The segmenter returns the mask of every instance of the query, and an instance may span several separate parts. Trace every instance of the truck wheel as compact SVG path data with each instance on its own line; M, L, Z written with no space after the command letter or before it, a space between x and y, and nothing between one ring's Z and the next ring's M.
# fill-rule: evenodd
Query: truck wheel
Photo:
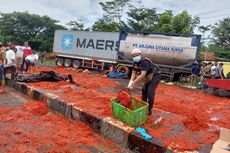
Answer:
M72 64L73 68L78 69L81 67L81 62L78 60L74 60Z
M64 64L65 67L70 67L72 63L72 60L70 59L65 59Z
M129 69L127 66L119 66L117 70L117 71L122 73L128 75L130 70Z
M175 81L174 80L174 74L171 74L169 80L171 82Z
M56 64L58 65L56 66L63 66L63 64L64 60L61 58L57 58Z

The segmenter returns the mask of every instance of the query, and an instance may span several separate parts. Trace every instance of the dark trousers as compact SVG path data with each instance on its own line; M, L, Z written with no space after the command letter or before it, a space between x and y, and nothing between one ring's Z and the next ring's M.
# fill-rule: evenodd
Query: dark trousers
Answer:
M161 78L161 74L157 74L155 75L154 75L151 81L151 82L145 84L143 88L142 89L142 101L148 102L149 104L149 111L150 113L153 107L155 95L155 91L159 83Z
M4 70L3 66L0 66L0 79L3 79L4 71Z
M11 79L14 79L15 77L16 71L16 67L15 66L11 66L9 67L5 67L3 71L4 75L4 78L9 70L11 71Z
M24 71L28 71L28 64L26 60L24 59L26 58L23 58L22 65L21 64L21 69L19 70L23 71L26 70ZM24 65L26 64L26 69L24 69Z
M217 79L221 79L221 76L216 76L213 78Z

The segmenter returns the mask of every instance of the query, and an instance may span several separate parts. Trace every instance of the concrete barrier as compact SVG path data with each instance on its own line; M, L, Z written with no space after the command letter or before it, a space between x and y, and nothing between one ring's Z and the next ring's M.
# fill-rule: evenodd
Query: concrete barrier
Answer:
M47 107L53 111L58 113L71 120L80 120L85 123L95 131L104 137L113 141L120 145L120 146L125 147L135 152L146 153L172 153L169 149L162 147L162 144L157 140L152 140L150 141L145 139L137 134L133 132L134 128L126 125L123 123L115 119L110 117L104 118L99 117L73 105L73 104L63 101L56 95L52 93L49 93L42 91L36 89L28 86L26 84L14 81L15 80L6 79L6 85L10 87L14 88L24 94L36 100L41 101L46 103Z
M104 135L104 137L112 140L123 147L127 147L128 145L128 138L129 134L134 128L127 126L126 126L121 122L116 120L116 119L109 117L105 118L104 118L102 123L102 127L100 132L103 137Z

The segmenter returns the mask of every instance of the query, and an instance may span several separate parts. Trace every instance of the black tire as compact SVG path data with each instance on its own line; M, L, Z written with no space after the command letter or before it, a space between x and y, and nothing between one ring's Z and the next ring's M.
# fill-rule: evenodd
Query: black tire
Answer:
M169 80L170 82L174 82L174 76L170 76Z
M127 75L129 75L130 72L129 67L125 66L119 66L117 70L117 71Z
M59 66L63 66L64 60L61 58L57 58L56 65Z
M72 64L72 67L76 69L79 69L81 66L81 61L79 60L74 60Z
M70 59L65 59L64 64L65 67L70 67L72 63L72 60Z

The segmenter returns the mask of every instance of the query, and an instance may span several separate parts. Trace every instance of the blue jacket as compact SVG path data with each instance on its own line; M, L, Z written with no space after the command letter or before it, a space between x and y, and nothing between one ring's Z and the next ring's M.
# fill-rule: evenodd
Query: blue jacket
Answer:
M197 74L197 76L200 72L200 68L198 64L194 64L192 67L192 74Z

